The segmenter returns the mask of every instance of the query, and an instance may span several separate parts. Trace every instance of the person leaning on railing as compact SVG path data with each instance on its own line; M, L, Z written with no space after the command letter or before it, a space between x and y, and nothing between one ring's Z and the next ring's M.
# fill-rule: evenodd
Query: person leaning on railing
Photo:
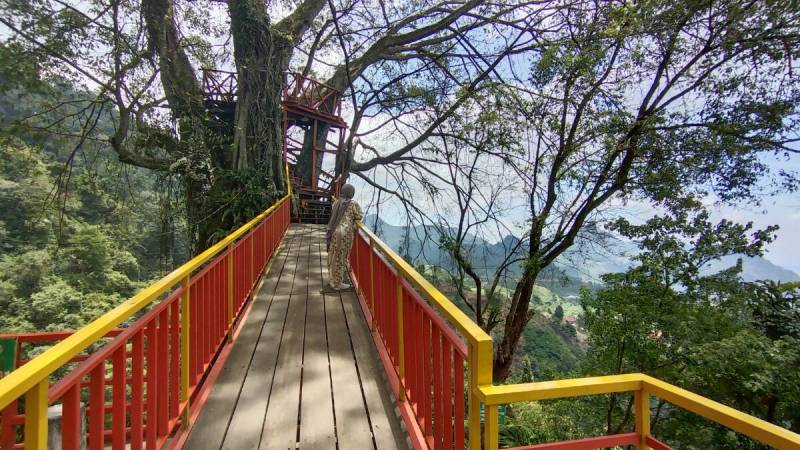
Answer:
M355 189L351 184L345 184L341 189L341 197L337 199L333 205L330 219L328 224L326 237L328 249L328 258L329 288L335 290L350 289L350 285L342 282L356 229L356 222L362 219L362 211L357 202L353 200Z

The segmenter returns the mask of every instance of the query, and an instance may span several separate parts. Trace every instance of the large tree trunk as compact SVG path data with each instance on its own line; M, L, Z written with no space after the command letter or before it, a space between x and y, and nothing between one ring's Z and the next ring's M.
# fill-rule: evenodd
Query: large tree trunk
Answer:
M529 307L534 285L538 275L538 271L526 270L515 288L509 312L506 318L503 336L496 350L493 371L493 379L497 382L502 382L508 377L512 369L514 352L521 337L526 325L534 313Z
M311 185L313 174L312 168L316 165L316 172L318 175L322 167L323 157L318 155L314 162L313 149L314 143L319 148L324 148L327 137L330 129L330 125L319 121L315 134L312 125L304 134L303 146L297 161L297 165L296 172L299 176L303 185L307 186Z
M292 43L279 33L274 32L264 11L264 3L257 0L231 0L229 4L238 86L233 136L214 136L208 133L206 143L212 150L215 167L213 179L206 193L187 197L189 218L196 221L197 249L201 250L220 238L233 228L257 214L286 192L282 159L282 127L281 90L283 86L283 76L292 52Z

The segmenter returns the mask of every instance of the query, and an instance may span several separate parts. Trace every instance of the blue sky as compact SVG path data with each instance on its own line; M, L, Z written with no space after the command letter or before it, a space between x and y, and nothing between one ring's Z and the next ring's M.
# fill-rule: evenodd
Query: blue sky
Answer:
M768 247L765 257L772 262L800 274L800 193L783 193L770 198L765 198L760 206L724 207L711 207L716 219L726 218L739 222L745 222L752 221L756 228L762 228L773 224L781 226L777 233L777 240ZM800 172L800 155L795 155L790 161L783 160L770 162L770 166L775 169L781 168Z
M777 240L767 247L765 256L769 261L800 274L800 193L779 193L772 196L763 197L760 205L727 206L716 203L710 198L708 205L715 222L724 218L740 223L753 222L754 228L759 229L772 225L778 225ZM657 213L651 206L639 203L640 204L615 205L612 213L628 217L635 221L643 221ZM390 224L400 226L405 225L402 210L395 202L390 201L381 206L380 213L381 219ZM357 188L357 199L366 210L366 214L373 214L377 211L370 205L374 199L373 194L367 185L354 176L351 181ZM773 170L782 169L789 171L800 172L800 155L795 155L790 159L781 158L769 161L768 164ZM524 219L524 213L521 209L518 214L513 212L509 219L515 221Z

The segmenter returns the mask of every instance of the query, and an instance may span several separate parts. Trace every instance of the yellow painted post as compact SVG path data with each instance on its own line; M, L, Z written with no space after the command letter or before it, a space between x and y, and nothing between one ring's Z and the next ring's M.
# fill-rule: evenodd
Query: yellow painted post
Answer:
M639 435L639 442L636 446L637 450L649 450L650 447L646 444L646 439L650 432L650 408L649 393L643 388L634 392L635 416L635 430Z
M469 446L470 450L481 450L481 432L480 401L478 396L475 392L477 388L477 382L476 378L478 371L477 365L476 346L471 343L468 346L468 364L469 368L468 373L469 390L468 395L468 420Z
M228 248L228 253L226 258L227 262L227 282L228 286L227 299L227 323L229 328L228 330L227 339L229 343L233 341L233 327L234 301L234 291L233 282L234 276L233 245L231 244Z
M469 434L470 450L481 450L481 435L480 402L479 385L492 385L492 370L493 358L492 339L487 337L485 340L475 340L470 342L468 349L469 373L469 393L468 402ZM488 422L488 414L486 418Z
M181 357L180 361L181 365L180 372L180 398L185 404L181 420L181 425L185 430L188 426L189 420L189 402L190 354L190 276L187 276L182 283L183 292L181 296L180 304L181 314L181 324L180 347Z
M399 401L405 401L405 384L404 339L403 308L403 291L402 287L403 279L403 275L399 267L396 270L396 300L398 352L398 368L400 381L399 394Z
M48 418L48 395L49 379L45 378L25 393L25 421L24 428L25 450L47 450Z
M369 258L370 280L370 302L371 314L372 320L370 326L372 331L376 330L375 329L375 312L376 314L375 305L375 285L374 266L373 261L375 253L375 245L374 240L370 236L370 253Z
M485 417L484 440L484 450L497 450L499 446L498 409L498 405L485 405Z

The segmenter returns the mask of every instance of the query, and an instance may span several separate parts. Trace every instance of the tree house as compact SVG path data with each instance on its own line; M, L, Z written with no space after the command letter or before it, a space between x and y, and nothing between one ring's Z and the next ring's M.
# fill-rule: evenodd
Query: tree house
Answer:
M347 160L344 153L339 151L343 148L344 135L347 125L341 117L341 93L336 89L297 73L286 73L281 98L283 114L283 159L288 164L290 180L296 194L293 220L297 222L323 224L329 221L332 202L347 176ZM202 81L209 126L212 132L232 143L234 133L238 84L237 73L210 69L203 69Z
M304 223L327 223L330 216L332 197L337 195L346 177L347 160L342 151L346 124L341 117L341 93L336 89L297 73L287 73L282 96L282 101L284 116L284 159L288 163L291 180L298 196L295 220Z

